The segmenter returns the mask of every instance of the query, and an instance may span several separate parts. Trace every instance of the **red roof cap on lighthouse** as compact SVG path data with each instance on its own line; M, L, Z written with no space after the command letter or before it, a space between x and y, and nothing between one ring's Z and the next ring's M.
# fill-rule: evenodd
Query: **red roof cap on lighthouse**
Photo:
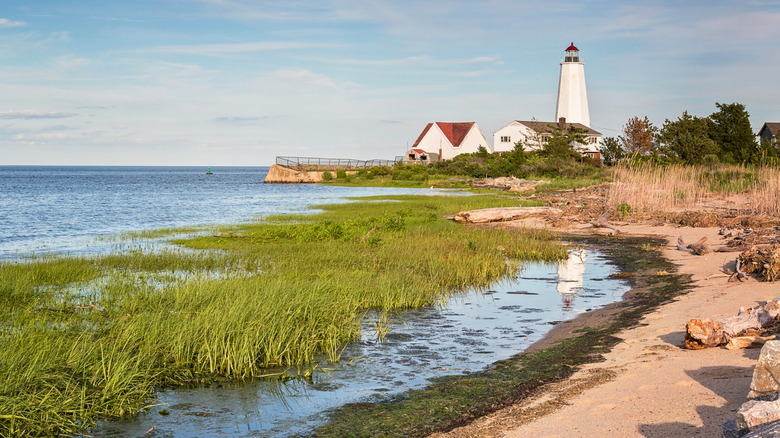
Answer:
M578 51L578 49L575 45L574 47L573 41L570 46L565 50L568 51Z

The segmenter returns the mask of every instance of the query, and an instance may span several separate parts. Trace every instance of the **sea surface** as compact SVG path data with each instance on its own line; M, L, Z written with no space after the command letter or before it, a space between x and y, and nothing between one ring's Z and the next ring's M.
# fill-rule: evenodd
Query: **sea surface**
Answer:
M629 286L625 281L608 278L617 269L593 248L571 248L568 261L557 264L527 264L519 275L482 290L475 290L454 296L433 307L399 312L391 316L392 329L382 341L374 332L371 317L365 319L362 340L346 347L339 364L322 362L310 381L294 380L282 383L277 379L162 391L157 395L156 406L147 413L126 421L101 423L91 436L146 436L151 429L157 437L219 437L223 436L274 437L304 435L327 420L330 411L346 403L380 401L411 389L423 387L432 377L476 371L520 352L560 322L620 299ZM206 167L82 167L0 166L0 261L9 261L35 254L92 254L123 250L114 238L118 234L159 228L241 223L276 214L297 214L310 212L313 205L348 202L348 197L396 194L435 194L440 192L427 189L357 188L290 184L263 184L268 167L213 167L213 175L206 175ZM159 415L161 408L171 415Z
M44 166L0 166L0 260L7 260L34 253L62 253L79 254L111 251L115 245L95 238L116 235L120 233L159 228L236 223L274 214L309 213L311 205L347 202L345 197L433 192L425 189L383 188L352 188L306 184L263 184L268 167L212 167L212 175L206 175L207 167L112 167Z

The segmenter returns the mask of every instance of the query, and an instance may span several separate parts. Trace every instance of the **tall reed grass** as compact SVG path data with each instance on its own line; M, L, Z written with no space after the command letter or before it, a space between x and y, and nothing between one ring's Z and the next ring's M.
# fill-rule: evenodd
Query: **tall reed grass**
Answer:
M615 208L621 205L629 205L632 211L651 213L695 208L710 207L733 209L739 213L780 217L780 168L773 166L750 167L746 166L658 166L644 164L635 166L619 166L613 169L613 183L608 196L608 203Z
M324 358L338 362L344 345L359 338L362 318L369 311L377 319L377 334L387 331L381 324L386 311L430 305L453 291L473 286L485 286L513 272L526 260L554 261L566 257L566 250L546 232L467 228L440 218L462 209L518 204L504 197L465 196L461 197L407 197L381 198L335 206L320 206L324 213L312 216L275 217L271 221L222 229L221 234L177 241L181 246L198 250L138 251L87 258L55 257L27 262L0 264L0 410L0 436L47 436L85 432L100 418L117 418L136 414L146 406L157 388L216 378L245 379L263 375L272 367L299 367Z

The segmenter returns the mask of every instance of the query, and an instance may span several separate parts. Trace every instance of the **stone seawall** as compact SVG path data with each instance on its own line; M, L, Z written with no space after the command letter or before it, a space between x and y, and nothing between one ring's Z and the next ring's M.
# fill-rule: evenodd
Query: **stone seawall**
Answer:
M308 171L298 170L291 168L274 164L270 168L268 173L264 181L266 183L316 183L322 181L322 171Z

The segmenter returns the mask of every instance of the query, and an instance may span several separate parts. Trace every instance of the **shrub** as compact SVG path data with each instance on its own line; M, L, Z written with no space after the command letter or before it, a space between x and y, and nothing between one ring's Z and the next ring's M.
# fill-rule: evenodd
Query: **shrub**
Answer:
M326 181L331 181L333 178L333 176L331 172L329 171L324 171L322 177L323 180Z
M371 167L369 172L374 176L385 176L390 174L388 167L382 166L375 166Z

